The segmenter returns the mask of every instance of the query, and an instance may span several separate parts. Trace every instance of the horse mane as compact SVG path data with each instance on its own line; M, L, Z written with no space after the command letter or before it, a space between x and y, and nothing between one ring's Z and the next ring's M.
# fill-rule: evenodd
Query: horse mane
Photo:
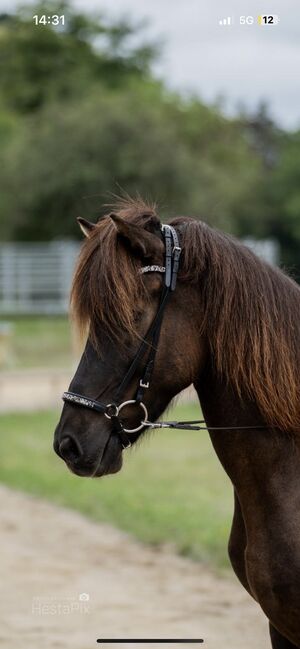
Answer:
M281 270L260 259L250 250L235 238L211 228L201 221L182 217L173 220L172 224L181 232L183 255L181 266L181 280L198 283L203 307L203 330L207 336L215 371L233 386L239 398L245 396L255 402L268 424L290 432L300 431L300 287Z
M267 424L292 432L300 430L300 287L280 270L259 259L254 253L233 237L213 229L201 221L185 217L178 217L169 222L179 230L182 249L179 277L181 281L196 284L199 288L203 310L203 330L206 334L215 371L231 384L240 398L247 397L256 403ZM99 221L91 236L83 244L74 278L71 296L71 305L76 322L82 329L87 327L95 346L99 340L99 333L103 328L113 340L118 342L121 350L125 333L138 336L136 329L136 306L141 296L147 297L143 276L138 272L141 262L130 254L119 240L114 222L108 215ZM133 200L125 198L114 205L114 211L128 221L147 228L157 217L155 208L139 199Z

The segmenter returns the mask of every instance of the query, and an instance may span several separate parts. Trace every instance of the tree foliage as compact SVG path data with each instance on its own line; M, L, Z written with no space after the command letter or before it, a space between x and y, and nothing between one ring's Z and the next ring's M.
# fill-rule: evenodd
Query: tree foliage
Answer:
M242 114L236 119L225 118L217 106L206 106L196 97L183 98L168 89L151 74L151 65L158 52L157 45L147 42L141 26L135 26L122 19L116 23L110 22L106 16L90 17L77 11L66 2L36 4L0 18L0 161L2 172L0 179L0 232L2 237L34 240L77 235L75 219L79 214L96 219L103 203L110 200L109 192L118 193L121 187L129 193L140 193L159 202L162 214L193 214L216 226L239 235L274 236L280 241L284 262L299 271L298 252L300 240L300 162L299 133L284 133L272 122L264 105L260 106L255 115ZM32 15L65 14L65 25L58 28L33 24Z

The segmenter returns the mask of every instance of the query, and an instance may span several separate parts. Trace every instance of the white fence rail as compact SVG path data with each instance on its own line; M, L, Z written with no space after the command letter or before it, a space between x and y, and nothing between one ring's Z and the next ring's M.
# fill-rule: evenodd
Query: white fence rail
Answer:
M47 243L8 243L0 244L0 315L55 314L63 314L68 312L70 287L76 259L79 251L80 244L74 241L56 241ZM259 241L248 239L243 241L259 255L272 263L278 263L279 252L277 243L271 240Z
M75 263L79 248L79 243L71 241L61 241L45 243L6 243L0 245L0 314L62 314L68 311L69 296L71 281Z

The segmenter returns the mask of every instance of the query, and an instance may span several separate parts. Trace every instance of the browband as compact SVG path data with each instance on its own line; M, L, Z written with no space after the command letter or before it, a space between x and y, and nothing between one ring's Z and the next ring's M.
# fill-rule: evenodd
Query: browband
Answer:
M140 273L142 274L150 272L156 272L165 273L165 269L166 270L164 266L152 265L148 265L150 266L145 266L140 269Z

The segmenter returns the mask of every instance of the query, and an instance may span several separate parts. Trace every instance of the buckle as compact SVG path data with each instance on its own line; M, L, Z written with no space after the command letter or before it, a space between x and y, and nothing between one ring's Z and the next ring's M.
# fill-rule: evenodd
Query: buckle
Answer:
M132 445L132 444L129 439L127 443L126 443L122 441L121 440L122 448L125 450L131 447Z
M142 379L141 378L139 383L140 387L145 388L145 389L149 388L149 381L145 383L144 383Z

